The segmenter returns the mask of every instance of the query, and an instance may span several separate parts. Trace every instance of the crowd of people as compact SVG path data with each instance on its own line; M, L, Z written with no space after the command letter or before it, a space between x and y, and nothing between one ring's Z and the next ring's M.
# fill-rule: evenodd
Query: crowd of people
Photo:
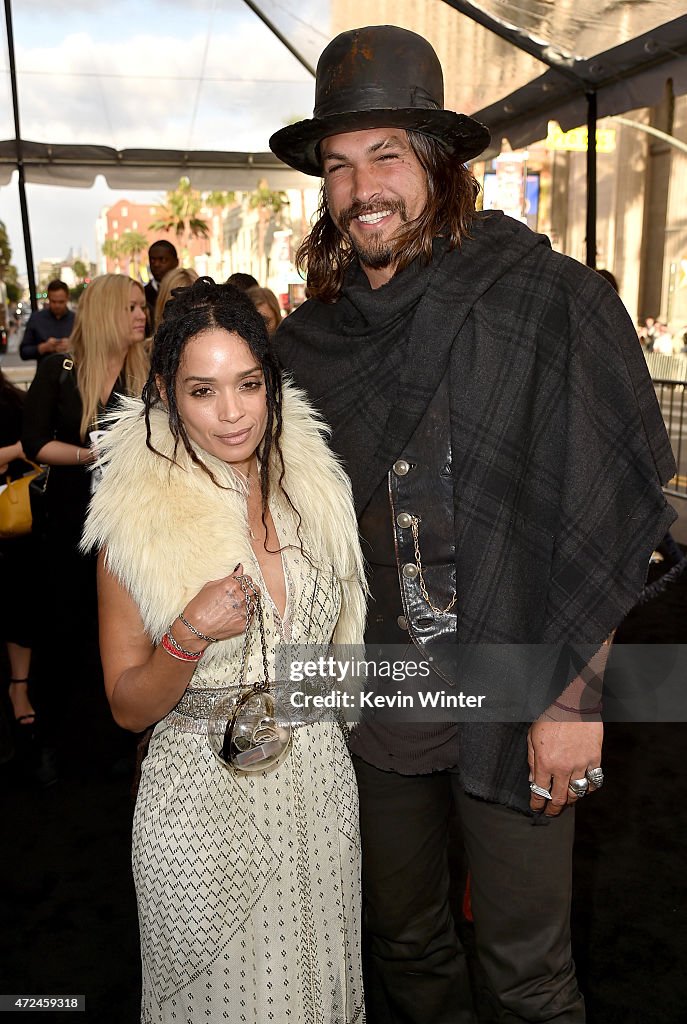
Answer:
M181 268L172 243L157 240L149 251L151 282L106 274L88 285L71 326L57 286L27 329L24 350L40 362L25 401L3 383L0 460L30 459L49 468L40 522L41 596L10 638L16 728L41 728L48 747L66 730L92 741L96 702L107 703L122 734L148 735L134 817L133 862L141 935L143 1024L213 1020L339 1024L470 1024L476 1019L466 962L449 901L448 823L457 814L470 886L476 948L497 1020L581 1024L586 1018L569 939L574 805L603 787L601 689L612 634L641 592L650 555L674 517L661 489L676 467L632 321L602 277L551 249L546 239L497 211L476 212L477 185L467 164L489 145L489 131L470 117L444 108L442 66L426 39L398 27L376 26L340 33L317 63L315 116L276 131L269 146L289 166L325 180L318 218L299 251L309 299L285 319L274 295L245 273L221 285ZM528 672L519 721L450 717L429 723L365 712L352 732L337 717L300 721L272 691L279 645L360 645L365 642L439 658L446 647L555 648L555 672ZM470 680L437 666L434 687L469 687ZM581 662L569 654L569 644L585 644L592 654Z
M687 325L683 327L681 331L671 330L667 321L659 320L649 315L637 324L637 334L643 350L648 353L654 352L668 356L681 355L687 355ZM600 269L596 272L607 281L615 291L619 294L619 286L615 275L607 269Z
M644 321L638 326L637 331L640 342L645 351L649 353L654 352L669 356L680 355L687 355L687 325L680 330L671 331L668 322L647 316Z

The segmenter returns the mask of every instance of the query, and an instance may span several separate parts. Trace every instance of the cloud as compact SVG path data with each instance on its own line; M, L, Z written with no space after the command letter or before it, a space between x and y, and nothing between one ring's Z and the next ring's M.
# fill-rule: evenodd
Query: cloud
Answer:
M46 6L45 0L20 0L13 9L22 133L25 139L40 142L107 145L116 148L143 148L266 151L270 134L292 118L311 116L314 96L314 80L260 20L240 0L123 0L114 7L93 5L92 0L72 0L68 6ZM27 193L35 259L65 256L70 247L87 249L95 256L94 224L101 207L123 197L157 199L164 190L142 193L112 191L100 178L89 190L28 185ZM263 11L313 66L329 38L330 4L321 0L263 0ZM17 266L25 265L15 176L10 186L0 189L0 205L9 230ZM0 51L0 138L14 138L6 55Z
M270 133L299 108L307 115L312 107L313 83L309 75L268 31L256 47L256 28L243 22L237 32L213 34L209 40L201 32L185 40L171 35L137 35L116 41L95 43L86 32L71 34L53 46L22 47L19 53L22 132L26 139L44 142L101 144L121 148L265 149ZM164 54L164 60L150 59L155 53ZM251 61L245 61L245 53L251 51Z

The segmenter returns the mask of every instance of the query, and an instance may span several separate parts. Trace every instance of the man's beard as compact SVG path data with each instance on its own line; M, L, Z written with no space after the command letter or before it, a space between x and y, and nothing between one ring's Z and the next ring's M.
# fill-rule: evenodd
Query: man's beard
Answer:
M361 264L371 269L383 269L389 267L395 259L395 253L389 241L382 238L381 233L371 237L363 244L356 241L352 236L348 236L352 248Z
M359 216L383 211L398 212L400 218L403 223L407 223L408 219L406 206L403 200L399 199L382 203L367 204L355 202L347 209L342 212L339 218L339 228L348 237L352 248L361 264L371 269L383 269L389 267L394 261L396 257L396 244L394 239L385 239L381 231L371 235L363 242L353 237L349 230L351 221Z

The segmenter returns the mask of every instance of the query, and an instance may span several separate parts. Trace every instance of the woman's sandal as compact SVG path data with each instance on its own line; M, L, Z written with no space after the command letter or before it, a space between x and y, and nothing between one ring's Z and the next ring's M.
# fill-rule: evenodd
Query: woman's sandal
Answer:
M16 724L21 729L29 729L35 725L36 721L36 714L34 710L30 712L16 716L14 720ZM28 688L28 678L21 679L11 678L9 681L10 687L14 684L25 684Z

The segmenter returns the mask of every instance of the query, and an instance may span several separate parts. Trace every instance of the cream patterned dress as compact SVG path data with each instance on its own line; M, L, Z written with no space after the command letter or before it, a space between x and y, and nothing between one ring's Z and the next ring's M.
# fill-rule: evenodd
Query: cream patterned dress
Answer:
M271 772L242 776L216 762L206 739L207 721L200 711L210 692L237 683L241 652L228 656L222 674L200 662L181 704L157 725L143 767L133 830L133 866L139 909L143 971L142 1024L200 1024L204 1022L238 1024L351 1024L364 1021L360 957L360 860L357 795L350 758L339 726L331 721L294 728L291 753ZM283 622L268 595L256 561L243 567L262 589L268 654L282 641L328 643L339 613L340 588L334 576L313 567L300 551L289 510L275 503L270 507L283 548L287 603ZM252 643L247 679L261 679L260 644Z

